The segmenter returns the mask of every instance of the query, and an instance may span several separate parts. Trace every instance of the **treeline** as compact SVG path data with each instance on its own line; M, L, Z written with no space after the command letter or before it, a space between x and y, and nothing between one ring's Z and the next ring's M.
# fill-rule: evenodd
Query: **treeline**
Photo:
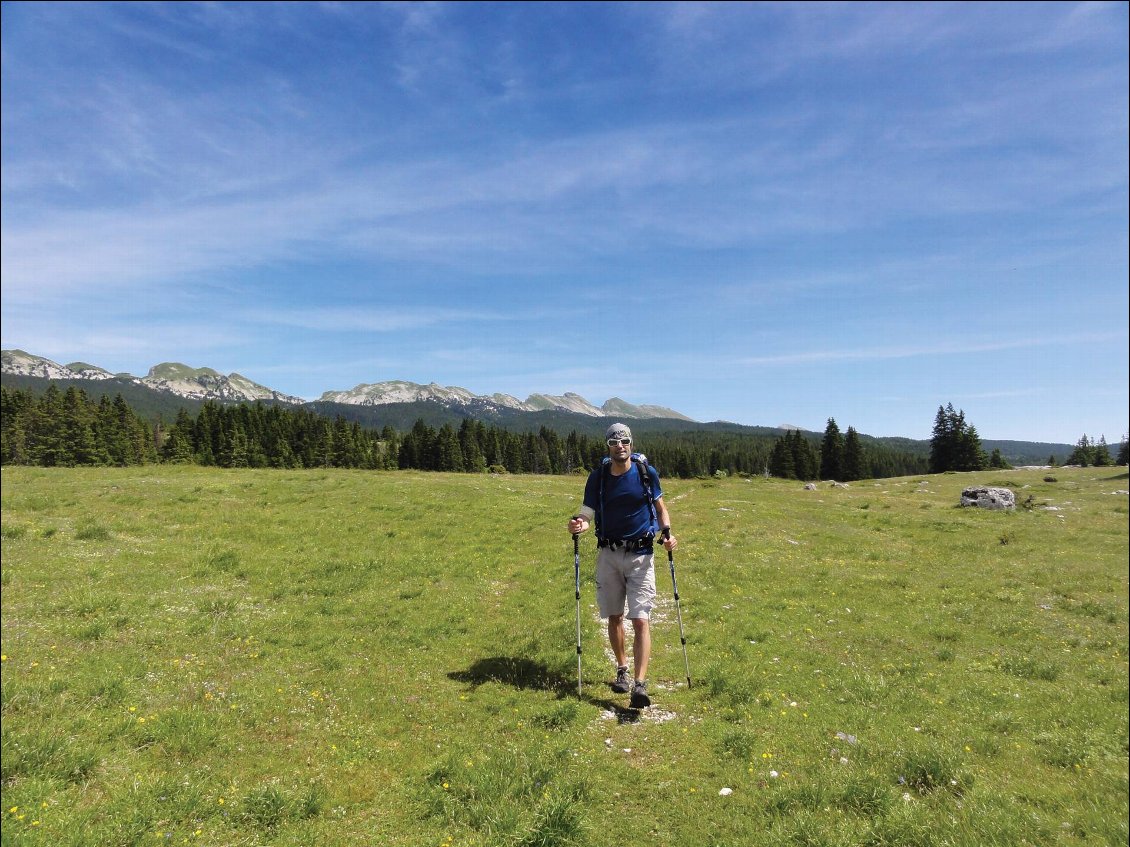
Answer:
M93 403L81 389L71 387L62 392L52 383L39 398L31 392L0 387L0 453L3 463L41 466L134 465L158 461L158 454L152 428L118 395L112 400L106 396Z
M817 442L806 437L798 430L793 430L776 440L769 455L768 472L773 477L811 481L819 479L845 482L926 473L927 460L923 457L874 444L866 444L855 428L849 426L846 435L841 432L834 418L829 418L822 439Z
M983 470L989 466L989 458L983 450L980 438L975 427L965 419L964 410L955 410L952 403L938 408L932 433L929 469L931 473L957 472ZM996 457L999 461L999 452Z
M1073 465L1103 467L1115 465L1127 465L1130 460L1130 443L1125 435L1121 440L1117 456L1113 459L1104 435L1096 441L1084 434L1077 443L1073 451L1067 459L1066 464Z
M565 438L544 426L537 432L517 433L469 419L435 428L420 419L405 433L386 426L377 432L338 416L332 420L307 409L259 403L231 405L206 402L195 415L182 408L173 422L146 423L120 396L91 401L81 388L72 387L61 393L53 384L38 398L31 391L2 388L2 463L42 466L129 465L154 462L187 463L218 467L404 469L436 471L557 474L580 473L597 466L608 450L602 438L571 432ZM865 444L851 427L845 440L825 433L824 444L795 430L781 439L755 433L697 431L650 434L637 446L665 476L681 478L764 474L801 479L860 479L923 473L924 458L874 443Z

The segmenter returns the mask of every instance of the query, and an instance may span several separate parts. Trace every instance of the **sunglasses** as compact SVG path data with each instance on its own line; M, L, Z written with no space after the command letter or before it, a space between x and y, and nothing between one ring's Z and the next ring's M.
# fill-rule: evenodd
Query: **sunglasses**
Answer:
M609 438L606 443L610 447L620 445L627 446L631 445L633 439L629 438L622 438L618 439L614 438Z

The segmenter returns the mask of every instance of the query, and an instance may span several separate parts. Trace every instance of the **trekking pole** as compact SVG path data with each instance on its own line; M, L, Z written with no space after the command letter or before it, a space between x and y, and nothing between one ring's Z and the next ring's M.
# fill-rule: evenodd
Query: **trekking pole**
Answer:
M578 674L577 686L578 696L582 696L582 673L581 660L582 648L581 639L580 568L579 545L579 532L572 535L574 547L575 585L576 607L576 646Z
M691 688L691 679L687 654L686 639L684 635L681 614L680 599L677 587L673 554L671 550L667 551L675 601L676 605L679 630L684 658L688 688ZM665 540L670 538L670 526L664 527L662 531Z

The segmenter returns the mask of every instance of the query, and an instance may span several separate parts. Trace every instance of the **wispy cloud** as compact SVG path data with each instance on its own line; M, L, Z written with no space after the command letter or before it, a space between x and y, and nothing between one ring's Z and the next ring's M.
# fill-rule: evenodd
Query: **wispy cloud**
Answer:
M1126 334L1102 333L1082 333L1069 335L997 340L950 340L935 344L869 348L812 350L751 357L736 357L730 360L733 364L750 367L767 366L820 364L890 360L945 356L977 355L995 352L1072 345L1099 344L1126 338Z
M519 320L516 316L477 310L438 307L405 308L397 305L385 308L327 307L315 307L303 309L254 309L243 313L247 322L326 331L378 333L386 333L420 329L446 323L472 324Z

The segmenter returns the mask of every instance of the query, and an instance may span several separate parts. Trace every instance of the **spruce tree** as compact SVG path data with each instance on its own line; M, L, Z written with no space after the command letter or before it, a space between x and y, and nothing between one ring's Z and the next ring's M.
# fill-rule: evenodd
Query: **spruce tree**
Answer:
M1105 435L1101 435L1098 443L1094 446L1093 455L1093 464L1097 467L1107 467L1114 464L1107 444L1105 439Z
M96 436L95 408L81 389L72 386L64 393L60 456L65 457L64 464L83 466L108 464L108 455Z
M439 471L450 472L462 472L464 468L464 460L457 435L451 424L444 424L439 431L436 441L434 469Z
M853 427L849 425L844 442L842 476L844 481L854 481L864 479L867 475L865 467L865 460L863 447L858 433Z
M1091 441L1085 433L1077 443L1073 451L1068 458L1066 462L1067 465L1077 465L1085 467L1090 466L1094 461L1094 448Z
M504 465L509 472L514 474L526 472L527 469L524 454L523 445L519 438L509 433L505 433L504 456Z
M788 437L791 447L793 458L793 470L796 478L803 480L813 480L817 478L820 467L820 461L810 441L798 430L793 430Z
M52 467L60 464L60 459L66 457L63 451L61 441L62 402L60 392L53 381L48 387L36 405L36 411L28 430L31 451L34 464L45 467Z
M988 459L981 446L981 441L975 427L964 423L963 413L961 419L962 424L959 432L957 446L957 464L954 469L960 471L975 471L985 469L988 463Z
M825 430L820 453L820 465L819 476L825 480L836 480L842 478L843 451L843 439L837 424L833 418L829 418Z
M774 477L785 479L796 479L796 474L792 446L787 436L777 440L772 451L769 464L770 472Z
M989 461L981 446L981 441L975 427L967 423L963 411L956 411L951 402L944 408L939 406L932 435L929 468L929 473L942 473L952 471L971 471L984 469Z
M929 473L943 473L954 469L955 463L954 456L956 448L953 426L956 414L951 403L947 408L939 406L935 419L934 427L932 433L929 466Z

